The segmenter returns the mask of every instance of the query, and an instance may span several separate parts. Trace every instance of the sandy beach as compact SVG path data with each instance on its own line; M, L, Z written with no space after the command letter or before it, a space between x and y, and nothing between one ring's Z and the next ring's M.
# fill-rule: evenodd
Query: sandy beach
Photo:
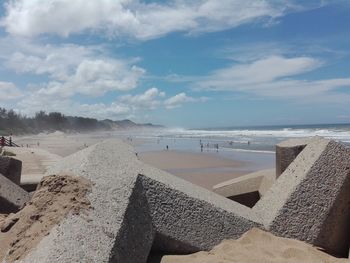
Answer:
M211 190L214 185L250 172L248 162L240 161L236 161L210 152L198 153L186 151L172 150L167 151L143 151L138 154L139 158L144 162L173 174L195 184ZM56 131L56 132L47 134L43 133L37 135L33 135L14 137L14 141L18 144L24 146L15 150L18 154L17 158L24 162L23 170L23 175L38 174L44 174L47 160L53 160L67 156L98 142L111 137L111 133L68 134ZM145 141L135 138L131 141L124 138L125 141L135 147L142 145ZM24 176L24 178L30 178L30 176Z
M200 252L189 255L179 256L165 256L159 260L153 262L170 263L334 263L349 262L349 259L341 259L333 257L325 253L310 245L300 241L286 238L277 237L267 232L257 229L252 229L244 234L242 237L237 240L225 240L208 252Z
M22 161L21 185L27 185L34 184L41 180L47 170L47 168L62 158L62 157L58 155L41 148L25 147L5 147L5 150L15 154L14 158Z
M47 151L54 154L64 157L69 155L91 145L100 141L109 136L105 134L98 136L95 134L78 134L80 133L72 134L67 134L62 132L56 131L56 132L45 134L47 133L41 133L36 135L18 136L14 136L13 140L19 145L24 147L35 148L39 148Z
M258 262L279 263L319 263L323 262L328 263L349 262L349 259L337 259L304 242L275 236L267 232L254 228L235 240L225 240L209 251L202 251L188 255L151 255L148 262L153 263L206 263L229 263L233 262L246 263ZM213 152L198 153L185 151L171 150L164 150L160 151L143 151L138 153L138 157L141 161L171 173L190 182L211 190L214 185L227 180L241 176L249 171L251 163L226 158ZM16 142L25 146L18 148L5 148L17 155L15 157L23 162L22 179L26 181L41 179L49 166L58 161L63 157L110 137L102 134L66 134L57 132L50 134L43 134L16 138ZM32 221L23 221L27 216L27 209L30 218L35 218L36 214L43 214L52 212L40 212L48 209L44 207L38 212L29 206L17 215L6 216L2 219L6 227L6 221L11 223L14 219L19 222L8 234L1 234L5 237L1 246L11 248L14 239L25 240L21 235L23 228L28 229ZM45 229L38 229L40 238L46 235L51 227L58 222L48 220L57 216L51 214L46 221ZM14 245L15 257L23 257L31 248L22 249L22 244ZM65 193L61 197L66 199L57 202L66 206L67 200L75 200L76 196L70 197ZM142 140L125 140L128 144L138 145L142 144ZM62 210L61 217L66 216L67 211L62 209L56 209L52 214ZM70 191L76 193L72 186ZM81 209L79 203L76 209ZM83 205L88 202L83 200ZM41 199L37 202L42 203Z
M195 184L211 190L213 186L220 182L235 178L246 173L237 170L247 165L247 163L220 157L214 154L206 153L193 153L181 151L154 151L152 152L145 152L139 153L139 158L144 162L175 175L188 181Z

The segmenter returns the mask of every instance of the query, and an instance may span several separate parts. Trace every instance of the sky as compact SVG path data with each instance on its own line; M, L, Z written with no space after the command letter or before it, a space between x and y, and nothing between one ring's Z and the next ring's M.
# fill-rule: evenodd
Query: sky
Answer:
M150 122L171 127L193 128L262 125L311 124L324 123L350 123L350 0L174 0L170 1L126 0L2 0L0 8L0 106L31 116L42 109L47 112L58 111L66 115L118 120L127 119L142 123Z

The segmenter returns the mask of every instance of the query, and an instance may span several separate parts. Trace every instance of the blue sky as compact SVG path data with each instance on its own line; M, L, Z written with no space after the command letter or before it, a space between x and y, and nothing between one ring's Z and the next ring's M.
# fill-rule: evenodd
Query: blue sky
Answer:
M56 111L71 115L116 119L128 118L138 122L151 122L174 127L194 128L199 127L326 123L350 123L350 0L312 0L308 1L286 0L194 0L152 1L130 0L14 0L3 1L0 11L0 105L30 116L39 110Z

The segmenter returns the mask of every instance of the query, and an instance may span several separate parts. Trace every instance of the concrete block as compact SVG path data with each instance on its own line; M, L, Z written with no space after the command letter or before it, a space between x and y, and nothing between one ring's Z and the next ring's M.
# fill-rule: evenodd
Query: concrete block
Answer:
M278 178L294 160L298 155L306 146L310 140L313 140L310 138L300 138L296 139L290 139L282 142L276 145L276 177Z
M213 191L218 194L227 197L233 196L256 191L259 191L265 177L267 177L271 180L266 180L262 188L261 187L262 195L268 187L269 181L274 181L273 178L275 178L275 169L267 169L247 174L218 184L213 187Z
M350 154L349 149L338 143L320 138L315 138L310 141L273 185L265 193L258 203L251 209L143 163L138 160L131 147L117 140L110 140L97 144L65 158L57 163L49 170L48 174L66 174L84 177L92 182L91 193L87 196L93 208L85 214L70 214L58 225L53 228L48 236L44 237L35 249L22 259L22 262L118 262L132 263L146 262L150 249L170 253L186 253L210 249L224 239L240 237L244 232L254 227L267 229L280 236L295 238L326 249L327 251L341 255L348 250L349 239L350 187L349 177L350 165ZM264 191L263 180L260 181L259 191Z
M320 138L314 138L308 142L306 146L255 206L253 210L260 214L265 228L280 236L298 239L323 248L327 251L334 254L342 256L347 255L349 242L350 224L350 150L343 145L332 141Z
M18 185L20 185L21 176L22 166L22 162L19 160L9 157L4 156L0 156L0 173L7 178L13 182Z
M29 201L30 197L28 193L20 187L4 176L0 174L0 213L6 213L17 212L25 203L25 202Z
M251 173L223 182L214 186L213 191L218 194L240 203L249 207L253 207L260 198L271 186L275 182L276 176L275 169L268 169Z
M63 159L50 168L47 174L62 174L66 173L87 178L92 182L91 192L87 197L90 201L93 208L83 215L69 215L58 225L51 230L50 234L42 239L38 246L25 257L21 262L116 262L131 263L145 262L151 249L177 253L192 252L211 248L225 238L237 238L242 234L253 227L263 227L258 223L259 219L252 210L160 170L149 166L139 161L131 147L117 140L109 140L90 147Z

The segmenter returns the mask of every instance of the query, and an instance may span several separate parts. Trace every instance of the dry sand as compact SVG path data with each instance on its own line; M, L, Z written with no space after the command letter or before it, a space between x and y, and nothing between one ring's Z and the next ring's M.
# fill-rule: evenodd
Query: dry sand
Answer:
M208 189L211 190L213 186L224 181L238 177L249 172L250 171L239 171L239 169L246 166L247 164L243 162L235 161L234 160L216 156L215 153L195 153L176 151L157 151L153 152L147 152L139 153L139 158L144 162L161 169L169 172L190 182Z
M33 196L30 202L21 210L15 214L11 214L1 222L0 245L0 261L5 260L5 262L13 262L25 256L31 249L35 247L45 235L69 213L77 214L86 209L90 208L90 201L85 197L90 188L90 182L83 178L68 176L47 176L41 182L38 189Z
M277 237L267 232L255 228L245 233L239 240L225 240L208 252L199 252L194 254L182 256L165 256L161 259L160 263L331 263L350 262L348 259L339 259L331 256L306 243L291 239Z
M21 185L26 185L39 182L47 171L48 167L52 165L62 158L61 156L51 153L43 149L38 148L16 147L5 147L5 150L11 152L15 154L14 158L22 161Z
M54 154L64 157L76 152L84 148L103 140L109 136L107 133L98 133L82 134L78 133L72 134L68 134L58 131L51 133L47 134L45 133L41 133L37 135L32 135L13 137L13 141L19 145L24 147L37 148L43 149Z

